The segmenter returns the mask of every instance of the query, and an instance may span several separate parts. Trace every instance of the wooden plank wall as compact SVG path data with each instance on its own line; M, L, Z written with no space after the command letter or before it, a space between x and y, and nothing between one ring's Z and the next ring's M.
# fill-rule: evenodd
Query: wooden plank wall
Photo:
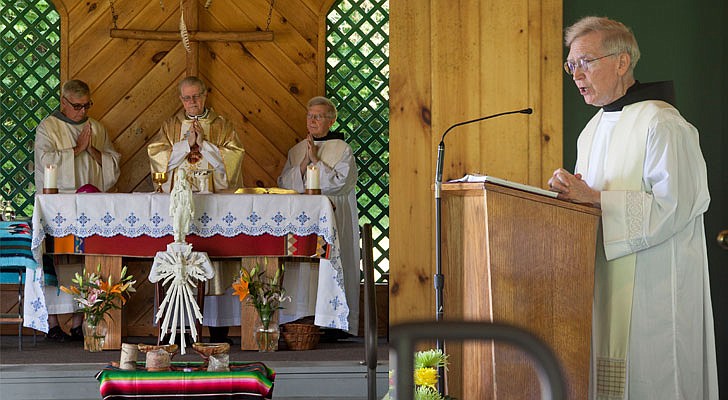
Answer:
M201 42L198 46L197 73L209 85L208 105L232 119L246 149L244 164L244 182L246 186L273 186L285 160L287 150L305 135L305 103L310 98L324 93L323 71L325 14L334 0L288 0L275 2L270 28L274 33L273 42ZM186 75L187 55L181 42L150 41L110 38L109 30L114 27L110 2L103 0L53 0L61 16L62 46L61 81L75 78L85 80L91 87L94 106L88 113L104 124L122 156L122 171L116 190L121 192L148 191L152 189L146 146L164 120L181 107L177 94L177 82ZM195 12L186 11L188 27L198 26L199 31L253 31L266 29L270 0L213 0L209 8L204 10L205 0L185 0L196 6L197 22L193 21ZM123 0L113 2L118 29L172 31L179 30L180 1Z
M562 92L561 0L485 0L481 1L399 0L390 2L390 322L435 317L432 278L434 271L434 201L432 192L437 146L445 129L456 122L513 109L534 107L533 116L510 116L460 128L447 136L444 179L460 176L466 172L486 173L542 187L553 169L561 165ZM334 0L276 0L271 26L275 36L274 42L199 44L199 75L210 84L209 105L232 118L246 148L244 176L245 186L272 186L285 161L286 151L305 135L305 101L324 90L325 15ZM105 123L123 159L122 174L116 189L123 192L152 190L145 147L164 119L180 108L175 85L185 73L186 58L182 43L115 39L108 36L113 24L108 0L53 0L62 18L62 80L79 77L91 85L95 104L89 114ZM198 0L199 30L252 31L265 26L269 4L267 0L214 0L208 11L202 8L204 0ZM179 24L179 2L149 0L114 1L118 28L175 31Z
M444 131L455 123L505 111L533 107L534 115L512 115L457 128L449 133L445 141L444 180L459 177L468 172L479 172L543 187L554 168L560 166L562 157L562 81L561 0L472 1L400 0L390 2L390 199L390 324L410 320L435 318L433 279L435 271L435 205L433 188L438 144Z

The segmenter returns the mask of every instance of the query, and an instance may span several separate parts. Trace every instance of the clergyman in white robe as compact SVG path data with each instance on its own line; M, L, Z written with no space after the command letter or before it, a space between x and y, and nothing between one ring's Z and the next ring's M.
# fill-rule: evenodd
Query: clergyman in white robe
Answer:
M60 108L41 121L36 128L34 147L34 178L36 190L40 194L44 187L45 171L46 165L56 165L56 185L60 193L73 193L82 186L89 184L104 192L112 188L116 183L120 174L120 163L121 155L114 148L105 128L99 121L87 116L86 112L92 105L88 86L81 81L71 80L63 86ZM54 287L55 282L49 282L42 288L49 317L50 328L57 329L57 315L75 312L79 308L72 296L59 290L60 284L68 285L72 282L62 282ZM56 266L57 277L70 275L83 268L79 257L67 256L63 261L59 260ZM79 139L84 131L90 132L87 149L75 154L74 147L80 146ZM74 324L80 324L80 316L74 316ZM98 161L92 156L91 151L98 155ZM62 340L56 333L54 340Z
M586 16L565 29L565 43L569 49L564 68L586 103L600 108L580 134L577 145L577 163L573 174L559 167L548 181L560 199L600 206L602 211L594 270L594 293L589 390L589 399L620 400L646 400L719 399L714 327L703 217L709 205L706 165L700 149L698 132L677 110L671 82L641 83L634 78L634 70L640 57L640 50L632 30L621 22L604 17Z
M590 399L718 399L714 329L703 218L710 201L705 163L700 149L697 129L685 120L673 106L662 100L649 100L663 83L641 84L637 81L622 99L603 107L585 127L578 140L578 154L575 173L592 189L599 191L602 214L595 268L595 285L590 384Z
M335 207L335 213L344 277L344 284L349 312L349 333L356 335L358 331L359 315L360 269L359 227L356 194L356 186L358 174L354 155L350 146L343 139L329 139L329 137L342 137L332 131L323 140L314 139L320 160L317 164L321 193L329 197ZM314 315L318 277L317 269L312 270L310 263L288 263L284 277L284 286L292 299L291 303L286 303L280 313L280 323L290 322L302 317ZM307 145L304 139L289 150L287 161L277 183L280 187L295 190L300 193L305 192L306 174L302 174L299 166L306 154Z

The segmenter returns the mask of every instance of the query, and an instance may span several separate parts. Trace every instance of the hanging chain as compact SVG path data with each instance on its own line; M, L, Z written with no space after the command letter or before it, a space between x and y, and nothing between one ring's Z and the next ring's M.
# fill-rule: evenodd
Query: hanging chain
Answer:
M117 23L118 17L118 15L115 10L114 4L114 0L109 0L110 8L110 12L111 12L114 29L118 29Z
M191 50L188 30L185 22L184 9L184 0L180 0L180 20L179 24L180 34L182 41L184 47L187 53L191 53Z
M267 18L266 28L265 31L269 31L272 17L272 14L274 6L274 1L276 0L270 0L270 6Z

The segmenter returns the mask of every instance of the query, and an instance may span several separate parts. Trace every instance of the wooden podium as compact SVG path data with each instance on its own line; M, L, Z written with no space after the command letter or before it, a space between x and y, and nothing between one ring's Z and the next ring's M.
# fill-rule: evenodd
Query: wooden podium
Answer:
M489 321L509 324L528 330L549 345L561 363L570 399L586 399L588 392L589 365L595 247L600 210L490 183L453 183L442 185L442 268L445 279L444 300L444 319ZM446 343L445 349L451 362L446 378L449 394L460 399L533 399L541 396L534 364L524 352L508 345L484 342Z

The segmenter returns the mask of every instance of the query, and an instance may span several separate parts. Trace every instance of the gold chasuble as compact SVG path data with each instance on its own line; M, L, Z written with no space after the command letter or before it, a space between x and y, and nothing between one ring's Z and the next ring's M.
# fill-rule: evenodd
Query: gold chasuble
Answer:
M209 108L207 113L198 120L204 132L203 139L214 147L203 146L202 153L202 159L193 165L185 160L179 165L171 166L170 161L175 143L186 140L185 135L191 126L192 120L187 119L183 110L165 122L157 135L147 148L152 172L168 172L170 176L162 188L168 193L170 189L170 185L173 180L176 169L181 167L189 170L200 169L214 169L212 191L228 190L233 191L243 186L242 179L242 162L244 154L244 149L231 122ZM225 168L214 168L215 161L221 161Z
M636 254L632 253L612 260L607 260L603 246L598 246L595 267L595 283L592 346L596 362L592 367L596 369L596 393L598 399L623 399L625 394L634 284ZM603 115L602 109L592 118L580 135L577 145L580 156L575 171L586 175L590 168L604 168L602 191L624 191L626 198L627 214L636 217L625 225L629 239L640 243L629 243L636 250L643 249L641 226L638 218L642 213L641 196L632 196L633 192L641 192L648 130L651 120L661 108L672 106L661 101L642 101L624 107L607 143L607 154L603 165L589 165L595 135ZM603 243L603 230L599 230L598 242Z

